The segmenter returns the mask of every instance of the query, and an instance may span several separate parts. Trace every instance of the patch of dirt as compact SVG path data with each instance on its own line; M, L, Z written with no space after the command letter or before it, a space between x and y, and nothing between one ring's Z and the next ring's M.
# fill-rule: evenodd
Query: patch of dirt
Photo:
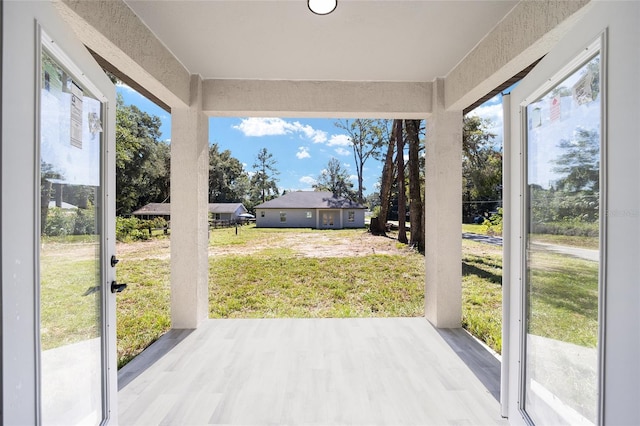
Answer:
M286 238L270 241L266 244L247 246L235 246L209 247L209 255L237 255L241 254L250 255L268 249L286 248L295 252L300 257L354 257L375 254L395 254L406 253L408 249L404 247L397 248L397 240L392 238L376 236L364 231L360 232L355 232L347 236L343 233L334 233L330 231L287 233Z
M298 233L287 232L282 238L269 238L259 243L253 242L246 245L209 246L208 252L210 256L233 255L251 255L270 249L276 249L285 248L293 251L298 257L350 257L365 256L375 254L384 254L391 255L407 253L410 249L398 244L396 238L389 237L375 236L365 231L356 231L352 233L325 231L310 232L306 230ZM170 239L156 239L131 243L117 243L117 253L118 257L130 259L170 259Z

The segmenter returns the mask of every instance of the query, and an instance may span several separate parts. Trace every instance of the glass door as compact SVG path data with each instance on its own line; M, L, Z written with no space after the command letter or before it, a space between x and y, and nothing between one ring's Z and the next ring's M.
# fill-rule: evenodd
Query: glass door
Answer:
M599 424L600 382L599 354L601 322L602 265L600 260L603 174L603 97L602 58L599 42L592 46L563 73L549 80L544 88L523 106L523 126L525 162L524 208L525 216L524 243L523 336L522 391L521 407L534 424Z
M112 228L110 221L115 222L106 203L107 173L105 126L106 100L83 74L74 69L74 64L59 50L48 46L57 46L44 35L40 57L39 110L40 215L39 274L40 360L40 420L43 425L101 424L109 418L109 377L107 373L111 354L116 350L106 330L113 299L108 287L107 241Z

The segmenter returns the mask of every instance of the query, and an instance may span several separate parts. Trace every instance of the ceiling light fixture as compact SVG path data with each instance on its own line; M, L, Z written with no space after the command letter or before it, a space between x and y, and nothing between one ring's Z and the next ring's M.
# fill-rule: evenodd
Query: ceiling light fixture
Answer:
M329 14L335 10L337 6L337 0L307 0L308 8L314 13L318 15L325 15Z

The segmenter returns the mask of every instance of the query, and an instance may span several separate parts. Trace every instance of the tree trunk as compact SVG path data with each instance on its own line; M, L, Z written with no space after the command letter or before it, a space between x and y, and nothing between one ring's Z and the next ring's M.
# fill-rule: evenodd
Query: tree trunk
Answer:
M419 159L419 153L420 143L418 134L419 130L420 120L405 120L405 127L407 131L407 137L409 145L409 161L408 165L409 179L410 207L410 227L411 231L410 246L417 248L420 252L424 252L424 241L423 214L423 206L421 190Z
M405 184L404 161L404 140L402 132L402 120L397 120L398 129L396 133L397 143L397 175L398 197L398 219L399 225L398 241L405 244L408 243L406 232L406 203Z
M382 173L380 193L381 205L377 223L377 229L373 228L373 232L382 235L386 235L386 224L388 215L391 192L394 174L394 167L393 156L395 148L396 134L396 121L400 120L395 120L393 124L393 128L391 137L388 146Z

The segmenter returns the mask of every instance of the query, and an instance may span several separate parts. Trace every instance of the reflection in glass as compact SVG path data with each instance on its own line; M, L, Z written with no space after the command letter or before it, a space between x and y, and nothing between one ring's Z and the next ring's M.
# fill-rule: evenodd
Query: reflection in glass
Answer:
M598 416L598 327L600 168L601 124L600 56L598 55L557 85L543 97L527 106L527 199L528 228L526 244L526 335L524 403L527 413L536 424L596 424Z
M42 53L42 84L40 96L40 176L40 226L41 230L40 259L40 311L42 424L99 424L102 419L101 276L100 199L101 105L99 101L91 98L51 56Z

